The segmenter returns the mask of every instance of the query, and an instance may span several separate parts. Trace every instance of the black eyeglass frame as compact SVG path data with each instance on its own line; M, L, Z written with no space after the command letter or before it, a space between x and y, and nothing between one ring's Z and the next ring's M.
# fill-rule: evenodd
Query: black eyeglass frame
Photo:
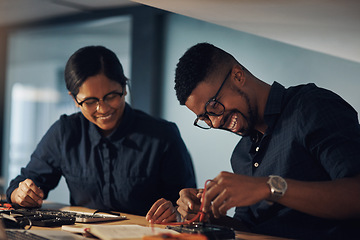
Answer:
M226 76L218 90L215 95L206 102L204 109L205 109L205 113L197 115L197 116L194 122L194 125L200 128L205 129L209 129L213 128L212 122L208 116L221 116L225 111L225 107L221 102L217 100L217 98L220 92L226 81L230 75L232 71L231 69ZM213 104L218 104L223 107L222 111L219 112L221 113L215 113L207 110L208 105L213 102L215 103ZM197 124L200 119L200 118L204 118L210 121L211 126L208 125L208 127L203 127ZM200 121L205 121L203 120L202 120Z
M82 107L83 107L83 103L84 103L89 100L95 100L98 107L100 101L101 99L104 103L105 102L104 99L106 100L106 97L112 94L116 94L120 96L120 99L124 94L124 89L122 92L114 91L112 91L106 94L100 99L96 97L89 97L84 99L83 101L79 102L78 101L75 94L74 96L73 94L74 100L75 98L76 103Z

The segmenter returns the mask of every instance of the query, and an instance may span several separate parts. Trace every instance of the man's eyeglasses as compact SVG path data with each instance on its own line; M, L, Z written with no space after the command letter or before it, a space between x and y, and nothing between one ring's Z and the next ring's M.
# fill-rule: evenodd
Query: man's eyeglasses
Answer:
M85 110L90 112L94 112L99 109L98 108L100 104L100 101L102 101L108 105L112 107L114 107L118 104L119 104L121 98L124 94L124 91L122 92L113 91L104 95L102 99L99 99L95 97L90 97L80 102L79 103L75 95L74 98L78 105L79 105Z
M220 116L224 113L225 109L225 106L220 102L216 99L226 81L230 75L231 73L231 69L228 74L226 76L216 94L209 100L207 102L205 105L205 113L198 115L194 122L194 125L200 128L205 129L209 129L213 128L213 125L209 117L210 116Z

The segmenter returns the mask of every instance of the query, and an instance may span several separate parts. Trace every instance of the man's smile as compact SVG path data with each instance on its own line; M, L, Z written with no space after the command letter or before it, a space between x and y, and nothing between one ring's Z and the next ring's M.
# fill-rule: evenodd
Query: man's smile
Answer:
M230 131L235 132L236 132L236 127L238 123L238 116L236 114L232 114L231 119L230 117L230 122L229 127L228 127Z

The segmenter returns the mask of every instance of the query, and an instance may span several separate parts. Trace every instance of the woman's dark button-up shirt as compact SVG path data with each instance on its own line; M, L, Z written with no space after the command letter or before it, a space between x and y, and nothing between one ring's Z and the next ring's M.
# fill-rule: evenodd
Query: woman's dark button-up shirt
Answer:
M175 124L164 120L154 118L140 111L133 109L127 104L122 121L118 128L109 137L102 137L96 125L88 121L80 112L69 116L63 115L48 131L38 145L31 157L31 161L26 167L21 169L21 174L11 181L6 195L9 201L12 192L20 182L28 178L32 179L44 192L46 197L49 191L57 186L60 178L64 176L70 192L70 204L94 209L113 210L135 214L145 215L155 201L162 197L175 203L179 196L179 191L183 188L196 187L192 161L185 145Z

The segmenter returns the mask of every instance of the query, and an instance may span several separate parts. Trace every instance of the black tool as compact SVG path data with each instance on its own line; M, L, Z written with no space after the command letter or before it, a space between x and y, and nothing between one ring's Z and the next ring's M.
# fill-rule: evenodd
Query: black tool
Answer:
M202 234L206 236L209 240L230 239L235 239L235 233L233 229L231 228L220 226L205 223L201 222L192 222L194 223L184 225L176 226L167 226L166 228L174 230L181 233L200 234Z

